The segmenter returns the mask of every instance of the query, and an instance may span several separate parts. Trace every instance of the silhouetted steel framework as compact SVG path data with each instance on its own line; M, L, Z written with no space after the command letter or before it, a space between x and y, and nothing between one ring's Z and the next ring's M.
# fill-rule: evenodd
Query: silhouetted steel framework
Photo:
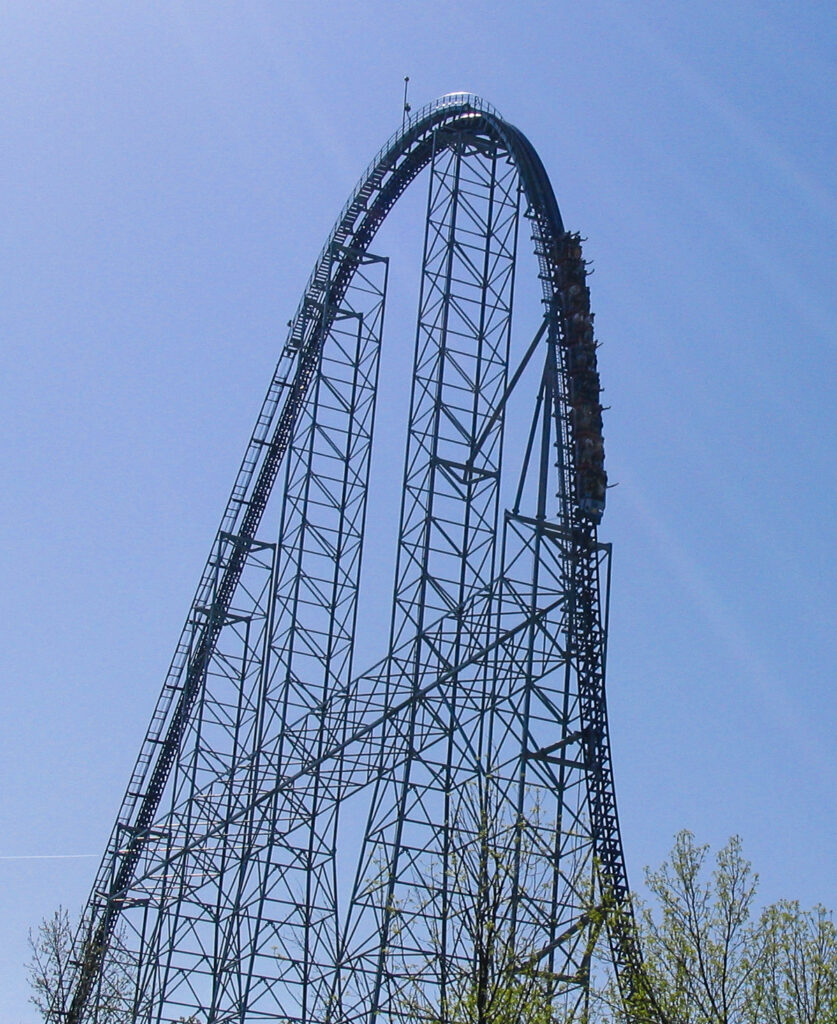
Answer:
M616 812L604 693L609 547L596 539L605 494L598 373L580 237L565 232L548 178L530 142L480 98L454 93L421 110L383 147L345 206L308 282L256 424L107 848L77 940L69 1024L96 1019L99 987L114 955L131 983L121 986L126 1020L396 1022L426 1004L442 1020L473 976L480 926L499 936L522 973L536 972L558 1005L583 1001L602 906L627 908L628 888ZM353 659L388 263L369 249L379 227L408 184L429 165L429 191L393 598L388 625L380 622L378 663L358 666ZM519 224L528 224L542 287L543 316L531 342L509 351ZM609 942L624 987L635 984L639 962L627 911L610 915ZM509 401L532 379L528 441L512 453L505 431Z

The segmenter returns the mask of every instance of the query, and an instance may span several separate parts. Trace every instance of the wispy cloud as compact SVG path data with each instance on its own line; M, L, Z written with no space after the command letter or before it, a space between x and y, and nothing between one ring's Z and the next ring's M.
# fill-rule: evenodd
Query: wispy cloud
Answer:
M642 523L654 542L655 551L681 585L709 632L727 653L727 657L738 667L738 685L745 687L754 707L760 707L762 715L778 730L786 733L793 740L799 757L807 762L811 778L817 778L826 773L830 755L811 726L790 685L775 672L737 617L708 573L691 550L677 536L675 531L652 506L639 483L623 474L624 493L637 520Z
M42 860L92 858L99 856L99 854L89 853L74 853L72 854L30 854L0 855L0 861Z

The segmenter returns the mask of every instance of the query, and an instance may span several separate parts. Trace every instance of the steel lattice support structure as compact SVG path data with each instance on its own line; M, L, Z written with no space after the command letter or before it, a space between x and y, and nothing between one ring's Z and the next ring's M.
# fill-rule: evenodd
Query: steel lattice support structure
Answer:
M449 1019L470 985L479 993L500 954L486 951L486 935L501 936L505 975L540 978L540 993L570 1011L586 998L591 951L606 907L611 950L624 989L636 985L641 966L632 931L610 760L604 687L609 549L596 538L605 493L596 349L579 237L565 232L544 167L526 139L476 96L453 94L420 111L379 153L350 199L320 256L290 329L137 762L77 937L69 1024L93 1020L115 970L118 1012L131 1021L341 1022ZM369 247L397 197L426 168L428 197L401 505L389 628L376 630L380 653L374 665L358 665L355 655L388 264ZM516 345L512 324L518 250L526 233L532 237L542 288L542 315L534 337ZM516 450L506 426L511 402L532 380L527 441Z

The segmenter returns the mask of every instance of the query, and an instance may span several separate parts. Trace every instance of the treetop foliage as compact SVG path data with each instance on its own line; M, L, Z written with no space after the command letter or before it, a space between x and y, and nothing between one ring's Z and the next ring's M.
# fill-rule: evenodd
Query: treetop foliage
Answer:
M439 1004L440 978L432 978L429 987L419 981L405 992L401 1018L411 1024L837 1024L837 931L831 913L820 904L806 911L795 900L782 900L758 910L758 877L743 854L741 840L734 836L710 862L709 849L686 830L677 835L670 855L659 869L645 873L651 901L633 905L645 967L627 1006L612 978L593 985L588 1005L558 1010L553 977L538 968L525 931L512 942L504 917L508 878L499 834L486 825L484 856L473 862L456 862L453 881L464 934L470 941L470 967L463 962L452 976L447 995ZM73 952L73 930L68 912L61 907L30 936L32 955L28 968L33 1002L47 1022L62 1021L66 1013ZM116 935L116 951L101 981L96 1009L100 1024L122 1024L131 1019L131 967ZM603 948L600 959L605 966L609 958Z
M698 845L690 831L679 832L670 856L657 871L646 871L646 882L653 898L650 904L636 903L637 920L644 961L644 979L632 1006L622 1007L611 984L598 1001L598 1021L634 1021L638 1024L837 1024L837 934L831 913L819 905L804 911L796 901L783 900L757 911L758 877L743 854L740 837L734 836L717 854L710 870L708 845Z

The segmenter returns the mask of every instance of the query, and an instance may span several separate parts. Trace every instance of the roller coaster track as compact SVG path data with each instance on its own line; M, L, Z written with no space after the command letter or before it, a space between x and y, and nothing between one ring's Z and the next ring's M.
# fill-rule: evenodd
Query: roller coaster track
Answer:
M562 962L567 922L584 931L581 873L587 872L607 906L612 957L627 995L637 985L642 963L634 938L609 747L604 682L610 549L596 538L604 503L599 385L580 238L565 231L548 175L530 142L489 105L471 94L451 94L420 110L378 153L343 208L307 283L246 451L102 862L78 936L67 1024L95 1019L117 940L132 983L119 989L132 1019L154 1021L196 1014L200 1020L347 1020L399 1015L398 977L415 976L416 946L453 912L453 896L428 897L420 914L392 910L410 882L403 864L449 859L461 836L450 823L453 795L474 780L499 779L497 803L515 810L518 875L510 883L511 927L534 941L537 920L549 918L536 940L559 988L585 990L590 952L574 947ZM387 262L369 251L379 229L407 186L430 165L431 177L415 376L429 384L414 392L389 649L377 669L351 676ZM544 358L541 382L516 505L498 517L505 405L535 351ZM543 320L516 374L507 373L519 204L530 228L542 291ZM555 882L575 894L534 909L519 876L521 859L564 820L573 822L555 841ZM339 807L361 790L371 796L348 910L339 910ZM463 334L474 349L470 425L449 396L451 365L462 359ZM420 792L440 806L421 821L422 837L443 830L444 840L408 841L397 818ZM557 794L555 819L522 841L531 787ZM266 968L260 935L265 928L280 946L292 931L302 969ZM513 740L461 751L467 720L500 722ZM461 531L442 562L438 538L452 532L434 510L442 493L458 496ZM311 481L327 488L335 528L312 525ZM340 489L328 484L320 436L338 437ZM328 530L335 569L327 582L308 569ZM282 502L278 543L261 537L271 497ZM296 668L303 644L316 633L318 678ZM430 771L420 753L441 742L450 752ZM336 343L346 375L328 379L328 354ZM520 511L526 473L536 478L534 507ZM362 892L383 860L379 902ZM464 273L476 289L475 314L465 313ZM318 597L300 596L300 579L318 579ZM230 668L229 644L242 646L240 674ZM512 563L526 560L528 597ZM326 409L339 409L340 426L324 428ZM503 709L520 697L527 707L514 718ZM222 725L226 731L220 747L204 736ZM458 962L452 938L439 959ZM313 606L328 626L305 624ZM459 462L443 454L457 443L465 454ZM432 982L446 1000L445 976Z

